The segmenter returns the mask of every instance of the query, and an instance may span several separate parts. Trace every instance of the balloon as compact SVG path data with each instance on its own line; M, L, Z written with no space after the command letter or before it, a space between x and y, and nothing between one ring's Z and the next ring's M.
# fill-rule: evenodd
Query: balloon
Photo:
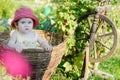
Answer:
M20 53L13 49L5 49L4 47L4 50L1 46L0 48L0 62L1 60L3 64L6 68L7 72L8 73L13 76L15 77L19 75L20 75L24 78L28 77L26 76L31 76L32 74L32 66L31 65L25 56L21 53Z

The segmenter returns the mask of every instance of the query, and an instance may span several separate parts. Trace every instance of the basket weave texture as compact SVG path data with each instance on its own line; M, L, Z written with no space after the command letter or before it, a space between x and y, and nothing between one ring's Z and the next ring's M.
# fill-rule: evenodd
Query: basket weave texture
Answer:
M31 49L23 50L22 52L28 59L31 63L34 68L34 73L32 74L34 74L31 80L50 80L51 75L54 74L54 73L56 69L56 68L61 61L62 57L64 54L65 49L66 45L66 41L64 41L63 36L59 34L49 32L41 30L36 30L34 31L39 32L37 33L41 35L40 36L46 40L52 45L53 45L53 51L50 53L46 52L41 49ZM5 44L6 44L9 38L9 36L10 32L0 32L0 45Z

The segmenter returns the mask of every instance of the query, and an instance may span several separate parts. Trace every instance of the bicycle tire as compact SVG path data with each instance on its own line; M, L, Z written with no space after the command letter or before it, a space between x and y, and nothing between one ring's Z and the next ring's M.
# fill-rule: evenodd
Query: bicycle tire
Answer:
M104 55L106 48L103 53L101 52L98 53L100 53L100 57L98 54L96 59L93 55L92 53L91 55L92 51L93 53L96 52L92 50L90 53L90 57L90 59L89 57L90 62L100 62L105 60L112 56L112 55L116 49L117 48L118 40L117 30L115 26L111 20L107 17L103 15L99 14L98 13L99 17L99 20L103 21L107 26L106 26L108 30L107 29L105 34L103 34L103 37L106 37L105 39L107 39L107 38L112 36L113 37L109 39L111 39L110 42L113 38L113 42L110 43L109 41L110 45L111 43L110 50L105 54ZM94 15L96 15L96 13L88 13L78 18L77 22L79 26L77 26L76 31L78 32L80 29L80 34L84 34L82 36L84 35L84 38L81 38L81 36L79 35L76 36L76 40L79 39L77 40L82 42L82 40L85 41L89 41L90 37L90 33L91 25L86 26L87 22L84 21L86 20L87 21L89 18L90 17L92 23L94 20ZM96 43L97 39L98 37L99 39L98 35L95 42L94 40L94 44L99 44L101 46L102 46L101 50L103 47L107 48L106 44L105 46L102 45L105 45L101 43L101 45L100 43ZM96 45L97 49L100 51L100 48ZM97 35L97 34L101 32L98 31L97 33L97 30L95 34ZM108 35L109 36L107 36L107 32L108 32L111 31ZM99 29L102 29L101 26L97 29L101 28ZM100 39L97 41L102 40L102 38ZM82 31L83 30L84 30L83 33L81 33ZM101 24L103 22L98 23ZM105 43L109 44L107 43L109 40ZM87 31L87 33L84 32ZM94 45L90 46L93 47L93 46ZM96 25L99 26L98 24ZM85 28L87 29L84 29ZM109 29L110 28L112 29ZM85 46L84 47L85 49ZM102 55L104 56L101 56Z

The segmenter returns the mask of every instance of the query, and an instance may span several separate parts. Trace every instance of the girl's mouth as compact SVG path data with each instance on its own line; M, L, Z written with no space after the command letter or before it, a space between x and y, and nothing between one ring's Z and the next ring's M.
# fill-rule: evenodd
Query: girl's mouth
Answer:
M25 30L30 30L27 28L25 28Z

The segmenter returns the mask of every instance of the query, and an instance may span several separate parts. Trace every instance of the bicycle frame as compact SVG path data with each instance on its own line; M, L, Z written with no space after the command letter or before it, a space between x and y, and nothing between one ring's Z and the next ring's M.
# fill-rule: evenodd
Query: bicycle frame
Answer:
M99 14L101 14L107 16L109 11L111 7L112 6L106 4L110 4L110 0L98 0L98 5L95 9L96 15L94 17L94 21L91 27L90 33L89 44L89 52L91 52L91 47L93 44L95 38L96 28L97 30L96 25L98 22L99 18ZM89 25L90 25L90 24L89 23Z

